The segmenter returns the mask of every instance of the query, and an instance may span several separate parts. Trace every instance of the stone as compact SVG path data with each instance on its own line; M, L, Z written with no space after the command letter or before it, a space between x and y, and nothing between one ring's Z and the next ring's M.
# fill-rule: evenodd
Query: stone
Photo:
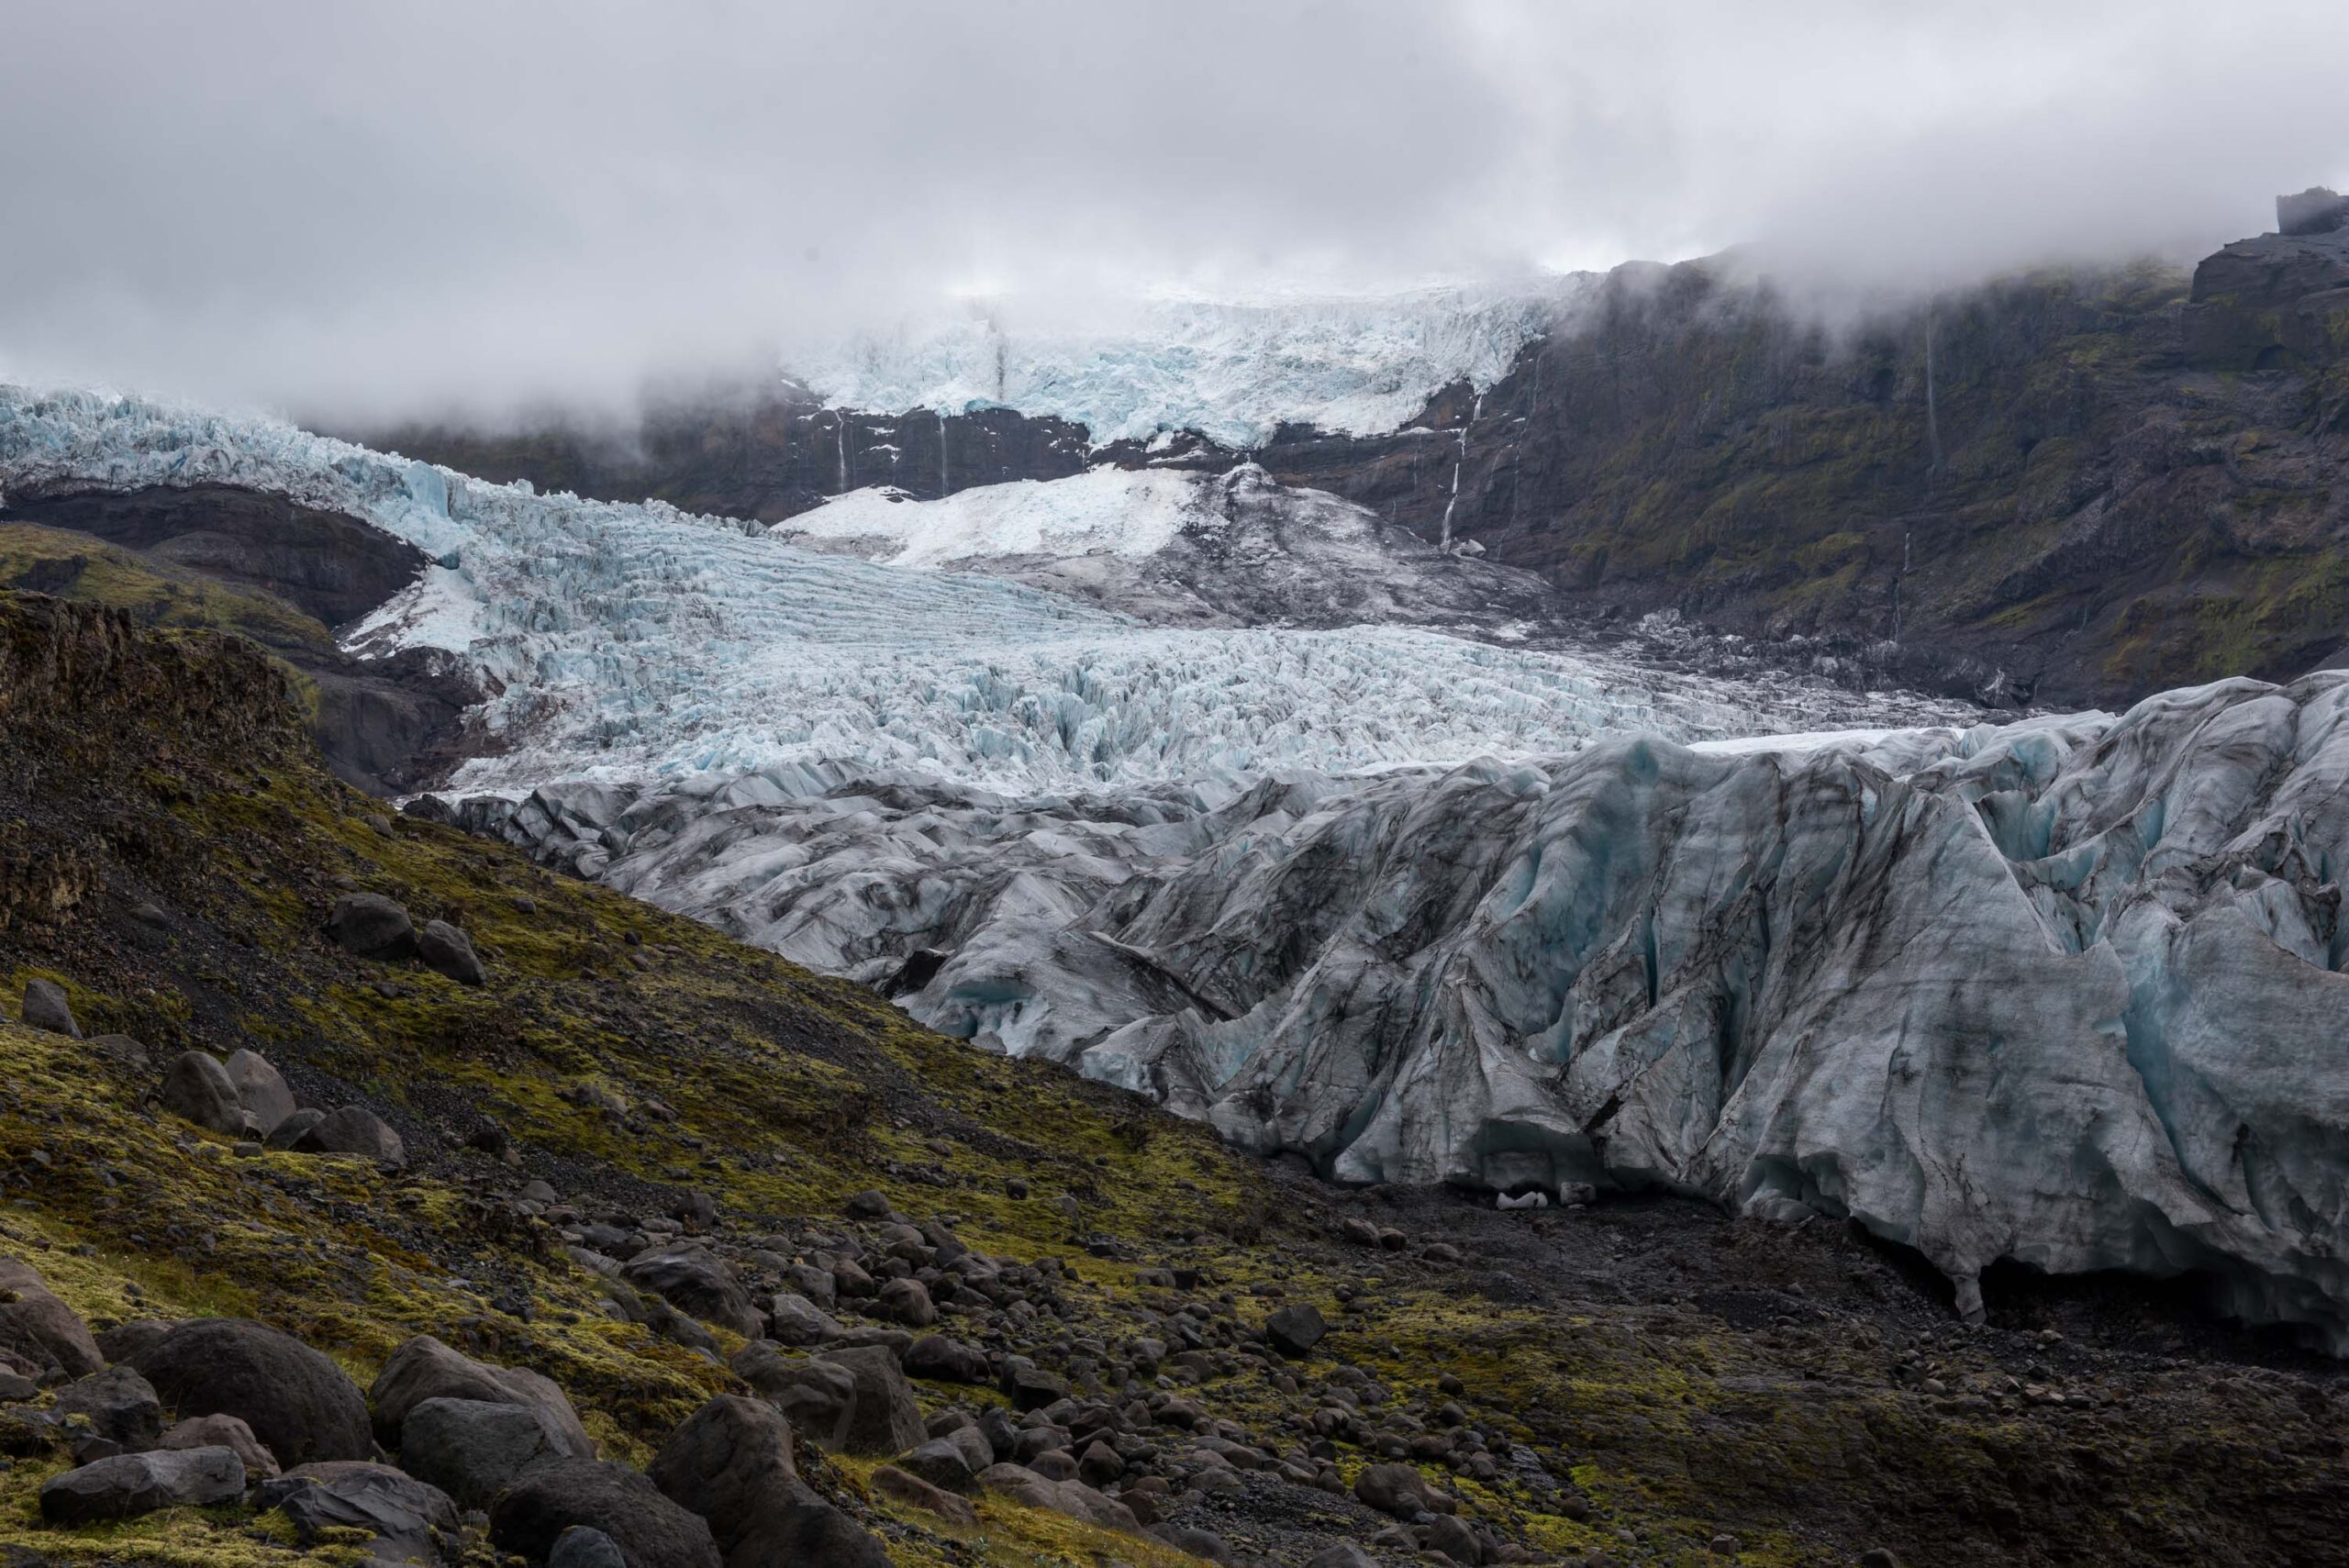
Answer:
M963 1491L972 1485L974 1473L968 1455L952 1439L933 1438L916 1446L894 1462L899 1468L936 1486L951 1491Z
M265 1147L273 1150L290 1151L298 1149L306 1137L326 1118L328 1112L315 1107L303 1107L291 1112L264 1138Z
M401 1343L385 1361L369 1391L376 1436L388 1450L401 1443L406 1417L419 1404L434 1398L507 1404L529 1411L544 1432L551 1451L567 1457L594 1458L596 1449L562 1389L542 1374L526 1368L495 1365L468 1357L430 1335L417 1335Z
M83 1037L72 1012L68 995L62 987L53 981L37 978L28 982L23 995L20 1020L28 1029L63 1035L78 1040Z
M880 1219L887 1218L891 1212L891 1206L886 1196L876 1189L868 1189L852 1195L845 1205L849 1218L862 1219Z
M224 1414L239 1417L281 1464L290 1469L322 1461L359 1461L373 1458L373 1444L365 1401L356 1385L328 1357L273 1328L241 1318L199 1318L182 1323L135 1357L131 1364L152 1385L166 1406L182 1417Z
M1103 1529L1139 1534L1141 1526L1129 1507L1078 1480L1052 1481L1021 1465L997 1462L976 1478L984 1487L1005 1494L1026 1506L1055 1511Z
M387 962L408 957L416 951L417 934L407 911L390 897L372 893L350 893L337 899L326 925L328 937L356 957Z
M156 1446L165 1450L186 1450L207 1447L226 1447L236 1452L244 1465L249 1483L275 1478L281 1472L275 1458L241 1418L223 1413L184 1418L162 1431Z
M751 1340L763 1333L766 1323L729 1264L708 1248L696 1241L680 1241L641 1252L623 1264L622 1276L639 1287L651 1290L679 1309Z
M573 1526L563 1530L557 1538L548 1556L547 1568L628 1568L626 1558L617 1542L602 1531L587 1526Z
M416 939L417 957L431 969L463 984L478 986L486 983L487 971L464 931L452 925L438 919L428 921Z
M1319 1311L1309 1303L1286 1305L1271 1314L1264 1324L1267 1340L1282 1356L1294 1360L1305 1359L1327 1333L1327 1326Z
M83 1429L114 1443L124 1452L139 1452L157 1446L162 1431L161 1404L154 1387L132 1367L119 1365L80 1378L58 1390L50 1408L51 1419L73 1422L73 1429Z
M297 1109L293 1094L282 1074L264 1057L246 1048L232 1052L223 1064L226 1075L254 1131L264 1139Z
M1430 1486L1419 1471L1408 1465L1397 1463L1376 1463L1365 1466L1357 1477L1353 1490L1357 1500L1376 1510L1409 1522L1422 1513L1450 1513L1457 1507L1452 1499Z
M84 1376L103 1370L107 1363L88 1329L65 1303L51 1292L38 1271L16 1258L0 1257L0 1349L24 1358L34 1367L53 1367L68 1377Z
M451 1498L438 1488L388 1465L364 1461L307 1462L260 1485L255 1501L264 1509L280 1509L305 1551L318 1540L323 1530L333 1529L367 1531L369 1558L377 1562L440 1563L460 1526L459 1511Z
M489 1536L495 1546L535 1562L544 1561L565 1530L583 1525L602 1532L618 1546L629 1568L721 1568L722 1562L708 1522L665 1496L649 1477L616 1463L567 1457L551 1461L528 1470L499 1497L490 1512Z
M410 1407L401 1428L397 1451L405 1470L446 1493L462 1507L486 1509L513 1480L532 1465L559 1456L535 1413L516 1404L432 1396Z
M771 1344L754 1341L730 1359L731 1370L782 1412L795 1430L822 1447L834 1448L836 1434L845 1429L856 1395L856 1377L848 1368L807 1356L785 1357Z
M884 1497L907 1507L918 1508L966 1528L976 1526L978 1515L972 1502L894 1465L884 1465L873 1473L868 1481L872 1490Z
M753 1400L724 1395L712 1399L670 1436L652 1464L650 1475L664 1495L707 1521L720 1552L733 1564L841 1563L844 1568L886 1568L888 1558L879 1542L798 1480L793 1459L791 1429L777 1410Z
M226 1447L158 1451L105 1458L56 1476L42 1486L39 1500L42 1522L55 1526L72 1526L131 1518L178 1506L202 1507L241 1500L246 1491L245 1468L238 1454Z
M720 1554L730 1554L768 1509L780 1504L785 1487L796 1478L790 1425L777 1410L761 1402L734 1396L718 1396L708 1401L668 1436L647 1473L664 1496L708 1521Z
M791 1291L774 1296L769 1305L767 1336L778 1344L803 1349L839 1340L843 1332L841 1323L804 1296Z
M983 1385L993 1380L987 1356L972 1345L942 1334L934 1334L917 1339L906 1352L902 1367L910 1377L977 1385Z
M231 1137L240 1137L247 1131L247 1116L233 1083L220 1062L207 1052L193 1050L181 1052L165 1070L161 1096L164 1109L206 1129Z
M1010 1399L1014 1409L1022 1413L1041 1408L1069 1396L1069 1388L1064 1380L1032 1365L1015 1365L1008 1370L1002 1381L1003 1390Z
M1454 1516L1437 1514L1424 1527L1422 1540L1427 1548L1440 1552L1464 1568L1475 1568L1485 1560L1481 1545L1473 1529Z
M140 1351L158 1341L178 1325L178 1319L134 1318L118 1324L95 1337L96 1346L106 1362L132 1362Z
M914 1328L929 1327L937 1321L939 1314L928 1289L920 1281L909 1277L888 1280L880 1289L877 1306L881 1313L894 1320Z
M403 1165L406 1162L404 1142L398 1134L374 1114L360 1106L347 1106L328 1113L300 1135L294 1147L302 1152L356 1155L387 1164Z
M1097 1440L1086 1446L1076 1461L1076 1477L1096 1487L1106 1487L1124 1477L1127 1467L1124 1460L1109 1443Z
M821 1447L854 1454L896 1455L921 1443L926 1436L914 1394L896 1356L882 1347L827 1350L818 1358L852 1374L852 1394L840 1424L833 1430L828 1442L824 1434L809 1434Z

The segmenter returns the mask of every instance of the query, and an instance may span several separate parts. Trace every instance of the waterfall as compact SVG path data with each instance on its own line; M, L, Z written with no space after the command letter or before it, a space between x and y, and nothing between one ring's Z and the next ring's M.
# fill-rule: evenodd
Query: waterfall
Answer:
M1441 527L1440 548L1448 552L1452 546L1453 520L1458 499L1462 471L1468 444L1469 431L1481 412L1482 393L1475 395L1469 419L1460 429L1449 496Z
M839 457L839 493L845 495L850 489L849 428L845 410L841 410L838 417Z
M948 443L949 429L947 414L941 407L937 413L941 443L941 497L950 495Z

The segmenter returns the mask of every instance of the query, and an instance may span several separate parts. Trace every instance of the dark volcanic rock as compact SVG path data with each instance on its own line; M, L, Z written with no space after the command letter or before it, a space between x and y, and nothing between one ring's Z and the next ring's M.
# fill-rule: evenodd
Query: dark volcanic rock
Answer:
M327 923L327 933L346 951L358 957L388 961L408 957L416 951L417 936L408 912L395 901L378 893L348 893L337 900Z
M454 1535L459 1524L458 1509L451 1497L440 1489L388 1465L367 1462L327 1462L305 1464L261 1486L257 1500L263 1508L281 1509L306 1549L328 1528L365 1530L372 1538L370 1556L383 1562L434 1562L443 1559L442 1541Z
M210 1318L186 1321L138 1354L131 1364L152 1384L165 1404L180 1417L223 1413L240 1418L283 1465L294 1467L320 1461L362 1461L373 1457L373 1440L365 1402L357 1385L324 1355L277 1329L245 1319Z
M476 985L485 984L487 973L485 966L476 953L468 936L462 929L440 920L429 920L416 940L417 955L429 967L464 984Z
M419 1335L401 1343L385 1361L369 1391L376 1434L387 1448L398 1445L408 1415L418 1404L433 1399L500 1403L529 1411L546 1435L551 1449L568 1457L595 1458L596 1449L563 1390L542 1374L526 1368L491 1365L464 1355L432 1336Z
M616 1463L567 1458L541 1465L525 1473L499 1498L490 1516L490 1538L497 1547L543 1563L559 1538L569 1529L582 1525L601 1531L618 1546L629 1568L719 1568L721 1559L707 1522L668 1498L643 1474Z
M82 1031L72 1013L68 996L62 987L50 980L37 978L28 982L23 995L20 1020L28 1028L63 1035L78 1040L82 1038Z
M54 1366L68 1376L78 1377L100 1372L106 1362L87 1328L65 1303L50 1290L39 1272L17 1259L0 1257L0 1350L20 1355L35 1366Z
M533 1464L556 1457L546 1432L531 1411L516 1405L476 1400L433 1397L417 1403L408 1410L400 1430L398 1454L407 1472L444 1491L462 1507L485 1509L512 1481Z
M228 1073L217 1060L203 1051L187 1051L175 1057L164 1074L161 1098L166 1110L208 1130L240 1137L247 1127L247 1114Z
M205 1506L239 1500L245 1493L245 1468L238 1454L225 1447L116 1455L63 1473L44 1485L39 1497L43 1523L70 1526L130 1518L177 1506Z

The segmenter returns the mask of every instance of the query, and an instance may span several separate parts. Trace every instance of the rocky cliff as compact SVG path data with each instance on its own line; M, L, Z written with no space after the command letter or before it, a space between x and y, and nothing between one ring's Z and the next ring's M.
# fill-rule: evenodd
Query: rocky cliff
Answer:
M1551 580L1591 627L1669 609L1692 623L1774 643L1798 665L1832 658L1851 674L2009 704L2121 703L2168 685L2235 673L2286 679L2332 657L2349 633L2349 506L2334 478L2349 440L2349 315L2339 231L2246 240L2211 256L2192 277L2161 267L2034 273L1910 305L1791 300L1726 257L1670 267L1627 265L1559 307L1553 324L1490 386L1452 385L1394 433L1347 436L1286 425L1248 455L1185 437L1088 449L1083 428L1002 409L881 417L825 408L786 384L737 402L665 405L621 439L558 428L512 438L412 428L372 439L462 469L618 498L656 495L734 516L782 518L858 484L892 484L925 496L1008 479L1057 477L1094 462L1224 469L1250 455L1279 481L1341 494L1432 540L1471 540Z

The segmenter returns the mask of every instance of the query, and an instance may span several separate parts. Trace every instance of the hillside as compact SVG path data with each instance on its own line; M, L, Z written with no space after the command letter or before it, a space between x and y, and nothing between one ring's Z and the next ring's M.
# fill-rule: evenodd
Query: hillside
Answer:
M362 1384L414 1333L552 1376L608 1457L641 1464L708 1396L773 1373L734 1353L753 1329L885 1344L908 1292L839 1299L832 1330L776 1298L844 1254L934 1285L940 1328L977 1351L985 1385L918 1380L921 1410L997 1408L1027 1356L1045 1377L1022 1455L1094 1430L1118 1462L1085 1473L1234 1562L1292 1563L1349 1540L1392 1563L1433 1538L1486 1560L1841 1564L1876 1546L1932 1562L2321 1562L2349 1518L2335 1370L2210 1331L2151 1296L1990 1281L1991 1328L1960 1329L1905 1262L1829 1227L1759 1227L1669 1198L1507 1213L1437 1190L1331 1190L1221 1149L1208 1131L1044 1064L996 1058L916 1028L877 998L434 824L390 817L322 771L278 670L241 641L207 631L138 631L122 611L0 597L0 989L59 982L88 1040L0 1023L14 1067L0 1111L6 1246L93 1326L217 1314L262 1318L325 1351ZM984 1489L974 1523L951 1524L875 1478L885 1451L822 1455L802 1432L801 1475L900 1562L1186 1562L1174 1550ZM289 1560L285 1507L254 1524L249 1505L173 1510L85 1532L39 1528L36 1495L72 1462L42 1391L0 1409L15 1463L0 1479L0 1538L49 1557L213 1563ZM178 1051L262 1052L306 1105L365 1107L398 1135L403 1162L239 1147L161 1108L156 1089ZM359 889L462 927L486 964L485 984L352 956L320 935L332 905ZM607 1280L585 1247L645 1247L684 1230L737 1289ZM1474 1529L1400 1523L1357 1499L1365 1467L1390 1455L1419 1466ZM1294 1360L1265 1343L1273 1311L1313 1305L1331 1328ZM1002 1267L941 1270L946 1240ZM930 1229L892 1242L880 1207Z

